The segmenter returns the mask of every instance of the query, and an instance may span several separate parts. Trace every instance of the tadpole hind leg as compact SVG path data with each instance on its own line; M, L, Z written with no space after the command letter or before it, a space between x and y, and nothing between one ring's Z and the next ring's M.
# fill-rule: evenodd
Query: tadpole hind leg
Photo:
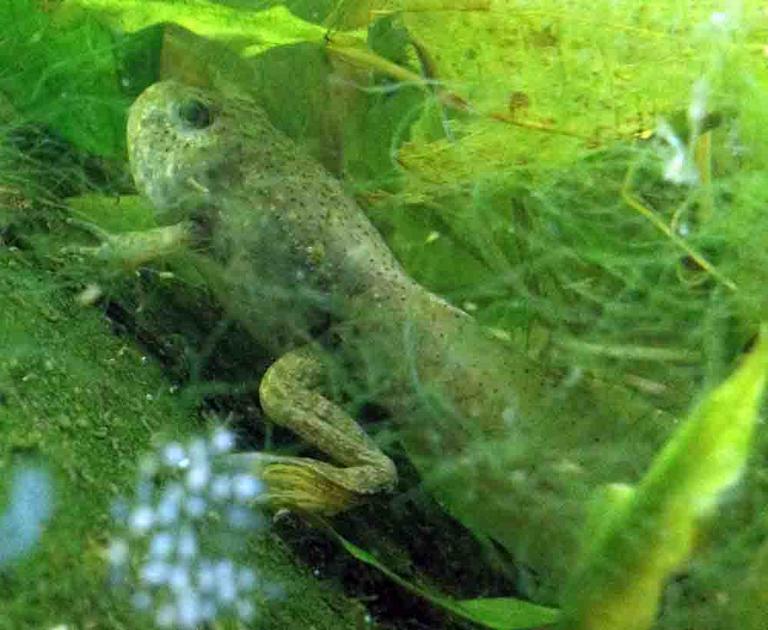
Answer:
M286 354L270 366L262 380L259 392L263 410L270 420L293 431L306 442L328 456L330 463L308 458L249 453L239 456L247 461L250 468L262 477L267 487L267 502L273 506L325 514L332 514L348 509L366 497L393 489L397 479L395 466L348 413L321 391L326 368L317 349L306 346Z

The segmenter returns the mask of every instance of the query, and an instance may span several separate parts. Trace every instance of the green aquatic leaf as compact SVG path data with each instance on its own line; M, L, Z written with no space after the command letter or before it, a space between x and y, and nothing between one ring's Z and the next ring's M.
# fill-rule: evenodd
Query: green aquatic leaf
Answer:
M518 599L509 597L491 598L480 598L468 600L447 600L443 597L442 606L459 616L463 617L483 626L500 630L509 630L531 628L540 629L554 625L560 616L559 610L538 605Z
M471 621L484 627L496 630L521 630L529 628L538 628L555 624L560 616L558 610L514 598L481 598L466 600L457 600L422 587L417 586L396 574L372 554L348 541L326 523L327 528L350 555L380 571L402 587L461 618Z
M764 389L768 364L768 328L764 326L758 344L734 373L699 404L658 455L634 492L623 490L610 493L610 506L603 500L603 521L597 524L594 510L590 519L583 559L573 574L566 592L564 611L566 627L570 630L643 630L650 628L656 615L660 595L667 578L691 555L698 519L712 512L721 493L739 479L744 468L758 416L759 403Z
M323 27L298 18L283 6L276 6L260 11L247 11L200 0L169 1L155 0L67 0L65 7L79 7L97 13L114 28L129 32L133 32L162 23L174 23L208 39L225 43L239 50L247 56L254 56L275 47L306 42L322 43L328 30Z
M62 4L61 14L76 13L84 9L98 15L114 29L131 33L160 24L173 23L207 39L224 44L244 58L255 57L278 47L310 43L324 46L327 51L353 65L380 72L400 80L423 85L423 76L370 51L367 46L365 31L330 32L327 28L301 19L285 7L280 5L257 11L248 11L201 0L182 0L173 2L160 0L67 0Z

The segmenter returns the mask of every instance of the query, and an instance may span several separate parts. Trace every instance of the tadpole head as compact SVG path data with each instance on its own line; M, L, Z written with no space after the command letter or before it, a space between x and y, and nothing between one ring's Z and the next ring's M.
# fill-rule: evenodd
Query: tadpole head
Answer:
M214 203L217 195L228 187L239 170L238 157L243 136L237 132L237 120L227 109L222 99L212 92L173 81L165 81L153 85L143 92L130 108L127 135L130 165L137 188L150 199L163 220L177 221L188 217L201 207Z

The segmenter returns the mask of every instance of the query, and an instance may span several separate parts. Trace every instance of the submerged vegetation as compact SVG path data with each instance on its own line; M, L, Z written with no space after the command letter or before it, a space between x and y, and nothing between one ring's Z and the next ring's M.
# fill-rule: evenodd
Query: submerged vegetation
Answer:
M254 627L433 627L429 614L403 614L387 607L400 587L449 613L436 624L571 630L765 628L767 439L759 420L768 342L763 324L768 303L768 13L759 1L600 1L589 4L513 0L211 1L206 0L0 0L0 627L193 627L214 617L203 582L216 578L222 611ZM335 591L327 594L301 563L313 565L313 553L299 543L291 559L266 521L245 507L270 501L246 455L231 476L215 472L216 433L207 443L200 434L201 416L227 417L239 450L316 457L292 435L265 422L255 394L261 377L276 357L273 331L289 323L297 337L338 349L343 329L326 328L337 313L334 298L278 282L280 274L251 278L242 266L235 284L249 293L240 303L212 270L207 241L144 258L137 233L162 227L167 218L138 193L126 166L126 124L130 104L151 84L165 79L204 88L240 105L252 118L241 121L243 137L256 137L258 110L342 182L358 202L409 275L473 317L502 354L507 347L534 371L519 368L525 393L497 420L513 439L463 437L472 446L447 457L455 417L435 383L411 378L419 402L432 412L423 414L416 439L436 444L442 461L426 473L391 409L379 408L379 395L395 378L395 342L324 360L331 390L399 468L401 480L394 497L373 498L373 507L329 520L308 517L357 560L383 573L400 586L383 587L369 575L345 580L336 558ZM206 493L205 514L190 513L159 525L152 520L178 488L178 502ZM509 491L507 513L478 510L468 518L459 503L493 504L476 493ZM427 497L445 478L459 478L460 492L436 494L446 512L472 531L461 532ZM140 469L135 507L115 526L110 515ZM419 321L404 327L402 365L417 365ZM159 434L172 437L149 472L141 454ZM433 535L448 566L413 552ZM124 586L99 595L112 563ZM323 318L297 317L291 308L323 305ZM365 613L338 592L375 598ZM206 109L186 112L194 127L207 128ZM214 526L236 519L235 534L213 535ZM479 470L503 475L499 485L482 485ZM473 590L464 575L498 576ZM116 265L114 242L136 247ZM225 547L223 564L200 562ZM551 567L539 559L546 552L566 566ZM355 323L389 317L365 312ZM242 303L259 317L243 317Z

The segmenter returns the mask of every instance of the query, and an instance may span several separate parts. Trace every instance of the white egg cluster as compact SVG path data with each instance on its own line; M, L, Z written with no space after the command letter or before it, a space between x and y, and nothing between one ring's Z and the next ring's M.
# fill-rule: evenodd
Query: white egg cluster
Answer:
M220 427L207 438L194 438L185 443L171 441L141 462L135 497L117 512L125 533L111 542L109 558L115 580L131 589L131 601L136 609L150 615L156 627L189 629L228 615L247 622L256 615L256 598L259 592L272 589L274 585L265 585L254 570L234 560L242 550L243 530L253 531L263 522L253 505L264 489L260 478L246 472L233 470L225 465L225 456L234 447L234 434Z

